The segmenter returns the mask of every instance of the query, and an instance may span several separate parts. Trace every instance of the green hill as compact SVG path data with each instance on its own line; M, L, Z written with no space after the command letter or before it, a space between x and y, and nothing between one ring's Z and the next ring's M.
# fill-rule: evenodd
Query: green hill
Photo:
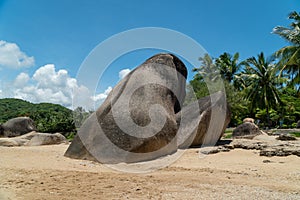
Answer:
M20 99L8 98L0 99L0 123L3 123L12 118L26 116L31 118L35 121L38 131L45 132L60 132L69 133L75 131L75 127L73 117L73 112L69 109L57 104L48 103L44 103L34 104Z

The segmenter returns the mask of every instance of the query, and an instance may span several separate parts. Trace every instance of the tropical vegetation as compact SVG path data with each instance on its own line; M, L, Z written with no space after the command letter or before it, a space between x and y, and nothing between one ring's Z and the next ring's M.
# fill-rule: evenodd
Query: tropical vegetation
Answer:
M285 128L293 128L300 119L300 15L295 11L289 14L289 18L293 21L288 27L278 26L273 29L273 33L285 39L290 44L273 53L273 55L267 56L262 52L257 55L241 61L238 53L231 54L226 52L215 58L207 54L199 58L201 65L192 69L195 73L193 78L187 86L187 96L185 105L197 98L203 97L217 91L222 90L226 92L226 96L232 113L230 126L236 126L240 124L244 118L249 117L256 119L256 123L260 126L266 128L278 127ZM86 111L80 106L73 111L60 105L45 103L35 104L19 99L11 99L0 99L0 123L3 123L12 118L20 116L27 116L31 118L35 121L38 131L45 132L61 132L72 137L76 131L88 117L92 113Z
M287 27L278 26L273 29L273 33L278 35L288 41L289 45L280 49L268 57L262 52L256 57L251 57L243 61L239 61L239 53L230 54L226 52L215 59L206 54L199 59L201 63L200 67L194 68L195 75L189 86L194 89L196 97L199 98L208 95L212 90L208 90L208 84L222 80L225 90L228 102L231 108L232 116L230 126L235 126L241 123L243 118L248 117L255 118L257 123L261 126L266 128L277 127L289 128L295 127L297 120L300 120L300 40L300 15L295 11L289 14L289 19L294 21ZM188 93L193 90L189 89Z
M0 99L0 113L1 111L0 119L0 123L4 123L8 120L12 118L18 117L25 116L29 117L34 120L36 127L38 131L43 132L53 133L58 132L62 133L66 136L73 134L76 130L75 124L73 118L73 111L60 105L48 103L35 104L19 99L9 98L4 99Z

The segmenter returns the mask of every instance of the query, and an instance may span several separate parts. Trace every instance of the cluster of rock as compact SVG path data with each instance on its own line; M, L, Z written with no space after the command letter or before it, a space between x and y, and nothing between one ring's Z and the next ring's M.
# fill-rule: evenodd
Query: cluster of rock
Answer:
M229 144L221 144L217 146L213 147L206 147L201 149L200 152L204 153L205 154L212 154L222 152L227 152L234 149L238 148L250 150L260 150L259 154L262 156L286 156L293 155L300 156L300 141L294 138L293 141L283 141L276 139L278 136L258 136L251 139L253 140L247 139L236 139L232 140Z
M44 133L36 132L36 128L33 120L27 117L18 117L9 120L1 126L0 137L0 146L12 147L17 146L30 146L49 145L65 143L69 143L66 139L62 134L58 133L51 134L49 133Z
M206 144L214 144L221 138L230 119L230 114L227 104L224 104L224 94L220 92L213 95L194 102L181 110L185 97L185 84L187 76L187 69L181 60L172 54L159 54L150 58L130 73L115 86L104 102L95 113L90 116L81 127L77 135L64 155L71 158L94 160L104 163L136 162L153 159L176 152L178 148L185 148L191 146Z
M262 131L251 121L246 120L243 124L239 125L233 132L232 136L233 140L231 141L220 141L218 146L206 148L201 149L200 152L207 154L212 154L220 152L227 152L233 149L237 148L255 150L260 150L259 154L262 156L286 156L293 155L300 156L300 140L293 136L286 133L285 134L273 135L270 136Z

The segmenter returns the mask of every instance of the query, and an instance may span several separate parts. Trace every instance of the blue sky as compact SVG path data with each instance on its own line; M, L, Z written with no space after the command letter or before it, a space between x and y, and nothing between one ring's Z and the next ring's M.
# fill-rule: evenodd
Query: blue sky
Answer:
M22 62L17 67L13 60L7 61L15 57L0 57L0 97L19 97L33 102L48 101L69 106L68 88L62 88L67 85L74 84L79 67L89 53L100 43L113 35L133 28L150 27L161 27L178 31L194 39L205 48L210 55L217 57L224 52L234 53L239 52L242 59L257 55L262 51L269 55L287 44L284 40L271 33L272 29L278 25L288 26L290 22L287 18L288 13L295 10L299 12L300 4L298 0L253 0L249 1L233 0L188 0L184 1L168 0L163 1L155 0L150 1L140 0L47 0L0 0L0 39L2 43L2 47L6 45L7 49L18 51ZM104 75L103 81L99 83L98 92L105 96L104 91L119 80L119 72L124 69L131 69L138 65L158 51L152 50L144 50L123 57L113 63ZM47 84L41 83L43 78L50 80ZM191 71L192 66L189 66L190 79L193 75ZM33 97L33 95L40 95L40 97ZM68 83L63 82L64 77ZM47 95L53 96L53 98L47 97Z

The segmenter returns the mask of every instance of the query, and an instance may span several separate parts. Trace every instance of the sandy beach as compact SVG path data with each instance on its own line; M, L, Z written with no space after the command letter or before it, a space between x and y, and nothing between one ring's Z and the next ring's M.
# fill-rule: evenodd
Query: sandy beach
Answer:
M26 147L0 147L0 168L0 199L22 200L75 199L300 199L300 160L298 156L278 157L265 157L259 156L257 151L236 149L231 151L199 157L198 148L188 149L176 162L165 168L149 173L138 174L115 171L104 165L89 161L75 160L62 156L69 145L61 145Z

